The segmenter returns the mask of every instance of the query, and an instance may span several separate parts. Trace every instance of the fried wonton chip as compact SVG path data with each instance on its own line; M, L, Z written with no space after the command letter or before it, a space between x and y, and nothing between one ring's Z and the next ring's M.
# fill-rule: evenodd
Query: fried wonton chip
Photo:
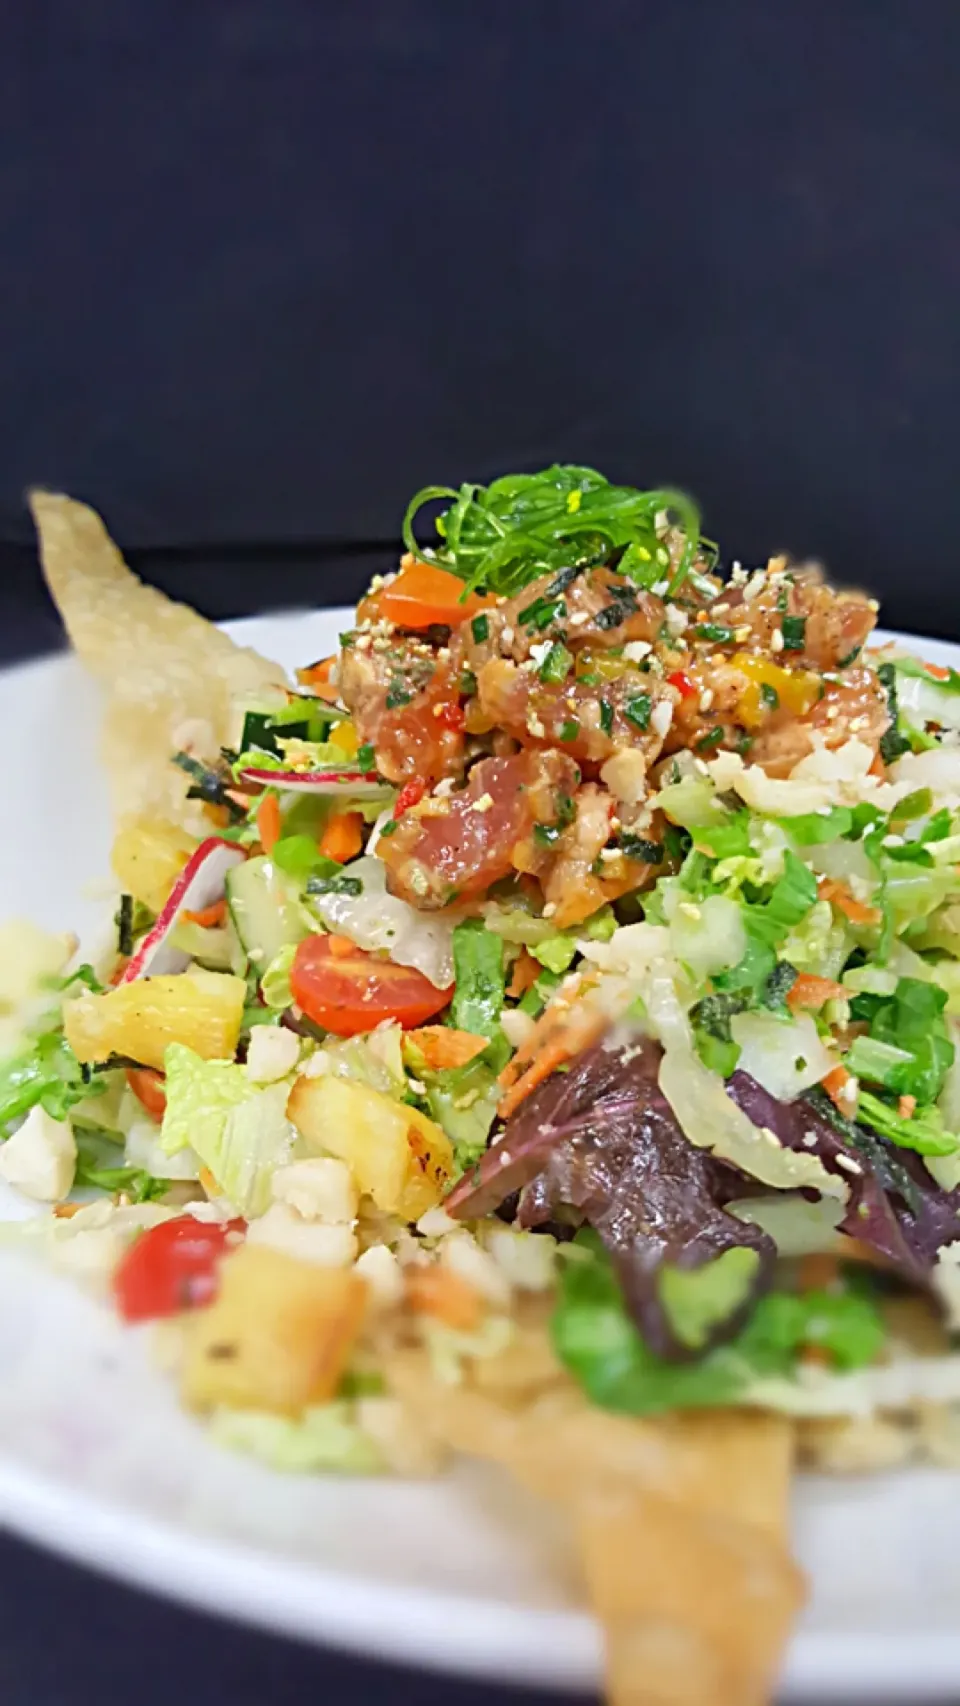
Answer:
M565 1508L578 1542L587 1594L605 1633L608 1699L613 1706L756 1706L769 1699L785 1642L803 1598L803 1581L788 1552L788 1507L793 1448L791 1425L781 1418L726 1411L646 1418L620 1416L594 1408L570 1378L541 1354L533 1380L523 1384L507 1350L503 1384L498 1384L497 1357L468 1365L460 1384L437 1381L425 1350L410 1346L387 1357L387 1382L422 1428L448 1447L498 1463L529 1489Z
M199 759L212 760L233 735L236 703L285 685L284 671L252 650L240 647L198 613L146 585L130 570L97 514L87 506L62 495L33 490L30 499L45 578L79 658L101 684L106 696L102 751L118 823L144 812L202 832L202 819L186 796L190 779L170 763L173 751L185 746Z

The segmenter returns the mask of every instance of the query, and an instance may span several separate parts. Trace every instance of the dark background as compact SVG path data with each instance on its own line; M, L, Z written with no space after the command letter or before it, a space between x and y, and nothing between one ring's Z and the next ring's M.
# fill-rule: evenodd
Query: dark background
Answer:
M0 13L0 657L14 658L54 643L59 631L38 581L21 494L31 482L61 486L99 506L143 573L214 614L349 598L390 556L407 496L417 487L569 458L637 484L687 484L728 554L756 560L781 547L825 557L839 578L872 585L893 624L956 634L954 563L960 531L955 419L960 348L960 5L948 0L343 0L35 1ZM0 1545L0 1691L11 1706L165 1706L174 1693L206 1705L325 1698L472 1706L480 1692L363 1669L157 1605L7 1542Z

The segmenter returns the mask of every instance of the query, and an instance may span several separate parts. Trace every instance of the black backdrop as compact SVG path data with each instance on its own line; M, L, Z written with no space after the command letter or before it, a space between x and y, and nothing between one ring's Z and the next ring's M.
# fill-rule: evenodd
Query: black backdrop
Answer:
M32 481L63 486L99 505L145 573L214 613L346 597L386 555L413 488L563 458L591 461L621 479L688 484L728 551L750 560L782 546L826 556L840 577L871 582L897 623L947 633L960 629L953 589L960 511L955 464L960 266L960 7L955 0L216 0L37 0L0 9L0 657L48 644L58 633L38 584L21 493ZM324 1659L164 1609L4 1541L0 1546L0 1681L13 1706L168 1701L172 1684L192 1701L324 1698L472 1706L479 1693Z
M873 584L896 620L946 632L953 626L952 561L960 526L955 440L960 268L960 7L952 0L672 0L192 0L187 4L38 0L10 27L0 69L5 148L1 170L0 540L23 545L30 536L20 494L32 480L63 486L99 504L147 571L215 611L329 596L362 579L370 559L340 561L339 547L388 543L413 488L561 458L590 461L622 479L688 484L729 553L751 559L781 546L825 556L839 575ZM26 587L30 565L8 548L6 586Z

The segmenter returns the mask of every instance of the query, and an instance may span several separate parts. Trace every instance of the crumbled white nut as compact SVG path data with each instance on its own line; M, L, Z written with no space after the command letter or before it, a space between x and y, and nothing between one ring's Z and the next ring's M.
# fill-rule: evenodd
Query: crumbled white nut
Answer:
M569 626L576 627L585 625L592 620L592 612L585 610L581 610L573 613L569 618Z
M661 700L654 707L650 718L651 726L661 738L665 738L673 719L673 703L668 700Z
M437 1206L424 1213L416 1224L417 1231L423 1236L433 1238L438 1238L459 1230L458 1222L451 1217L442 1207Z
M501 1224L491 1224L486 1232L486 1246L512 1287L518 1290L535 1292L549 1289L554 1280L557 1248L555 1240L547 1234L526 1232Z
M632 748L625 747L617 749L601 768L601 779L617 799L629 805L638 805L645 796L647 788L646 775L646 761L642 753Z
M436 784L433 793L435 798L444 799L448 797L453 791L456 783L452 777L446 777Z
M530 646L530 656L537 668L541 667L550 651L552 647L552 641L548 640L535 643Z
M532 713L527 717L527 727L529 732L539 739L545 736L545 727L542 721Z
M784 644L783 635L781 629L776 629L771 636L771 650L775 653L783 652Z
M474 801L470 809L475 812L481 814L485 814L493 808L494 802L492 795L487 791Z
M500 641L503 646L509 648L513 644L515 637L515 631L511 626L507 626L502 630Z
M273 1176L272 1189L274 1200L288 1204L306 1219L316 1219L327 1223L352 1225L358 1212L359 1194L350 1169L342 1160L331 1157L310 1157L278 1168Z
M602 862L607 863L611 863L619 861L622 857L622 850L618 848L603 847L600 852L599 857Z
M652 593L656 596L661 597L665 595L669 586L669 581L666 577L654 583L651 589Z
M395 1255L386 1245L374 1245L363 1252L357 1261L356 1270L368 1284L370 1302L377 1308L388 1308L400 1303L404 1290L402 1271Z
M556 903L551 901L544 905L542 912L542 916L545 918L553 917L557 910Z
M738 627L734 631L734 638L736 642L741 644L749 640L751 633L751 629L749 625L743 625Z
M245 1070L247 1077L256 1083L269 1083L281 1079L294 1070L298 1061L300 1049L300 1040L292 1030L278 1026L257 1025L251 1029Z
M0 1148L0 1177L32 1199L45 1202L56 1202L66 1196L73 1184L76 1166L77 1151L73 1128L68 1120L56 1121L38 1105L30 1110L23 1124Z
M671 603L666 606L665 618L668 630L671 635L677 637L687 628L689 619L687 613Z
M438 1254L441 1265L457 1275L470 1285L485 1299L496 1306L506 1306L510 1300L511 1287L502 1269L489 1253L481 1248L471 1233L461 1229L443 1238L438 1248Z
M505 1008L501 1015L501 1028L512 1048L518 1049L526 1042L535 1026L535 1021L532 1016L518 1008L509 1009Z
M712 688L707 688L701 693L699 701L699 710L704 713L710 709L714 701L714 692Z
M357 1237L351 1226L344 1224L329 1225L316 1220L308 1220L287 1203L274 1202L264 1215L250 1222L247 1231L247 1242L267 1245L297 1259L327 1267L348 1267L356 1260L358 1249Z
M623 657L631 662L640 662L652 651L650 643L640 640L631 641L623 647Z

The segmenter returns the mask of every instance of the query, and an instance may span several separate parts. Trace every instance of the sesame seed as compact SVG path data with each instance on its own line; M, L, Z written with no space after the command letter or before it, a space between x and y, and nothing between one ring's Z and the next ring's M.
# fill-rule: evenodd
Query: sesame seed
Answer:
M816 1132L812 1130L807 1130L803 1135L802 1140L802 1144L806 1147L811 1149L817 1146L818 1140Z
M784 646L784 641L781 629L776 629L771 638L771 650L776 653L782 652Z
M713 703L714 699L714 691L708 687L702 693L699 700L699 707L700 711L705 712L709 710Z
M515 630L511 627L507 626L503 630L500 637L502 646L509 647L513 644L515 637Z
M850 1174L857 1175L862 1174L863 1170L862 1166L856 1161L844 1154L838 1154L836 1157L836 1165L845 1171Z
M558 909L555 902L549 902L543 906L542 916L548 918L553 917Z

